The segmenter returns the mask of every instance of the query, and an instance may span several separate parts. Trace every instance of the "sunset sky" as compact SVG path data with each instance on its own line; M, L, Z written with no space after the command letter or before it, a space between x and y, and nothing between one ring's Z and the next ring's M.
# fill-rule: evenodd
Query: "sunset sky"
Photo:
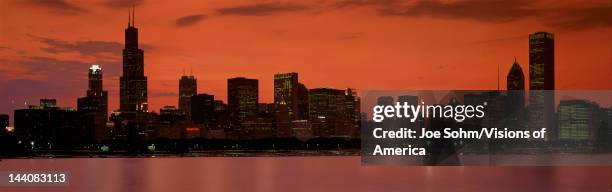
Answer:
M240 76L259 79L260 102L271 102L273 98L273 73L298 72L300 81L310 88L326 87L339 88L353 87L359 90L424 89L497 89L497 66L501 71L501 87L505 87L505 77L515 57L528 75L528 35L539 30L555 33L556 84L558 89L571 90L609 90L612 86L612 1L534 1L530 0L508 1L412 1L378 0L344 1L327 0L295 1L232 1L228 0L160 1L123 1L1 0L0 5L0 113L12 114L13 109L24 108L24 104L37 104L40 98L56 98L60 106L75 107L77 97L85 96L88 65L99 64L103 68L105 89L109 91L109 110L118 109L118 92L124 29L127 25L129 7L135 4L135 24L139 31L140 48L145 52L145 73L148 78L150 109L156 111L163 105L178 105L178 80L183 72L192 70L198 81L198 92L214 94L216 99L226 100L226 82L228 78Z

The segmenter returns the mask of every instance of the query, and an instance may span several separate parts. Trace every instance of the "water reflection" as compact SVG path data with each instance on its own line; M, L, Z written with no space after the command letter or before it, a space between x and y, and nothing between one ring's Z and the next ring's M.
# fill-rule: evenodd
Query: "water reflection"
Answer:
M0 171L15 170L65 170L70 172L71 182L67 187L30 188L20 187L0 187L0 191L175 191L355 191L526 191L609 191L612 187L612 167L488 167L480 166L460 167L361 166L359 157L243 157L237 158L217 157L195 158L125 158L21 159L11 159L0 161Z

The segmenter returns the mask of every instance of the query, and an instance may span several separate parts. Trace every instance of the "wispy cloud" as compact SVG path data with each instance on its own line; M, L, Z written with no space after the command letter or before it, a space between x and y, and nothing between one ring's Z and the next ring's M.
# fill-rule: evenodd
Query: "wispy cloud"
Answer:
M36 35L28 35L31 37L45 44L47 46L41 49L46 52L51 53L77 52L86 55L94 55L102 53L119 53L122 48L122 44L117 42L105 41L83 41L69 42L51 38L35 36Z
M26 1L21 2L25 3L45 9L46 9L53 12L65 14L77 14L85 12L87 12L87 10L80 7L65 0L30 0Z
M561 10L550 16L546 23L551 26L569 31L574 30L578 30L590 28L605 27L612 27L612 5L607 6L603 5L601 6L595 6L580 8L568 8Z
M415 17L434 17L460 19L468 19L486 22L503 22L545 14L540 10L533 7L533 1L525 0L510 1L492 0L464 0L462 1L445 2L437 1L420 1L410 6L405 7L401 6L396 6L392 8L388 7L380 10L383 15Z
M207 15L201 14L197 14L193 15L190 15L179 18L175 21L175 25L179 27L183 27L192 25L197 23L207 18Z
M286 3L275 2L273 3L264 3L245 5L236 6L232 7L228 7L217 9L217 12L223 15L234 15L255 16L264 16L288 12L302 11L307 10L312 8L306 4Z
M575 3L551 5L545 4L540 1L535 0L517 0L513 1L499 0L459 0L455 1L425 0L414 2L408 2L396 0L341 0L333 4L335 9L344 9L352 7L370 7L378 10L381 16L385 16L419 18L438 18L460 20L470 20L478 22L495 23L499 23L530 19L534 20L563 31L576 30L599 27L612 27L612 5L608 3L593 4Z

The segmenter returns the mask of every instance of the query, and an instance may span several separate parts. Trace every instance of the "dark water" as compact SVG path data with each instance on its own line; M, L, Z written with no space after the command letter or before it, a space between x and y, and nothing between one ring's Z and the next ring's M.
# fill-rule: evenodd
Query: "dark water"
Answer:
M39 187L0 187L0 191L155 191L165 192L172 191L350 191L592 191L607 192L612 190L612 167L479 167L475 166L459 167L383 166L361 166L360 157L200 157L196 158L96 158L46 159L5 159L0 162L0 171L49 170L69 171L71 183L67 186Z

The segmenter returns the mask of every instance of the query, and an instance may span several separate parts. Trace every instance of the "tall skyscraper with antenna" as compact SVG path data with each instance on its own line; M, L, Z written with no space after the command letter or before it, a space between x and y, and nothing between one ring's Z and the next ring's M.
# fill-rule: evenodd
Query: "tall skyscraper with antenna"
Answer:
M134 9L132 8L129 15L128 26L125 30L125 46L123 50L123 73L120 79L120 112L148 112L147 91L147 78L144 74L144 51L138 47L138 30L134 25Z

